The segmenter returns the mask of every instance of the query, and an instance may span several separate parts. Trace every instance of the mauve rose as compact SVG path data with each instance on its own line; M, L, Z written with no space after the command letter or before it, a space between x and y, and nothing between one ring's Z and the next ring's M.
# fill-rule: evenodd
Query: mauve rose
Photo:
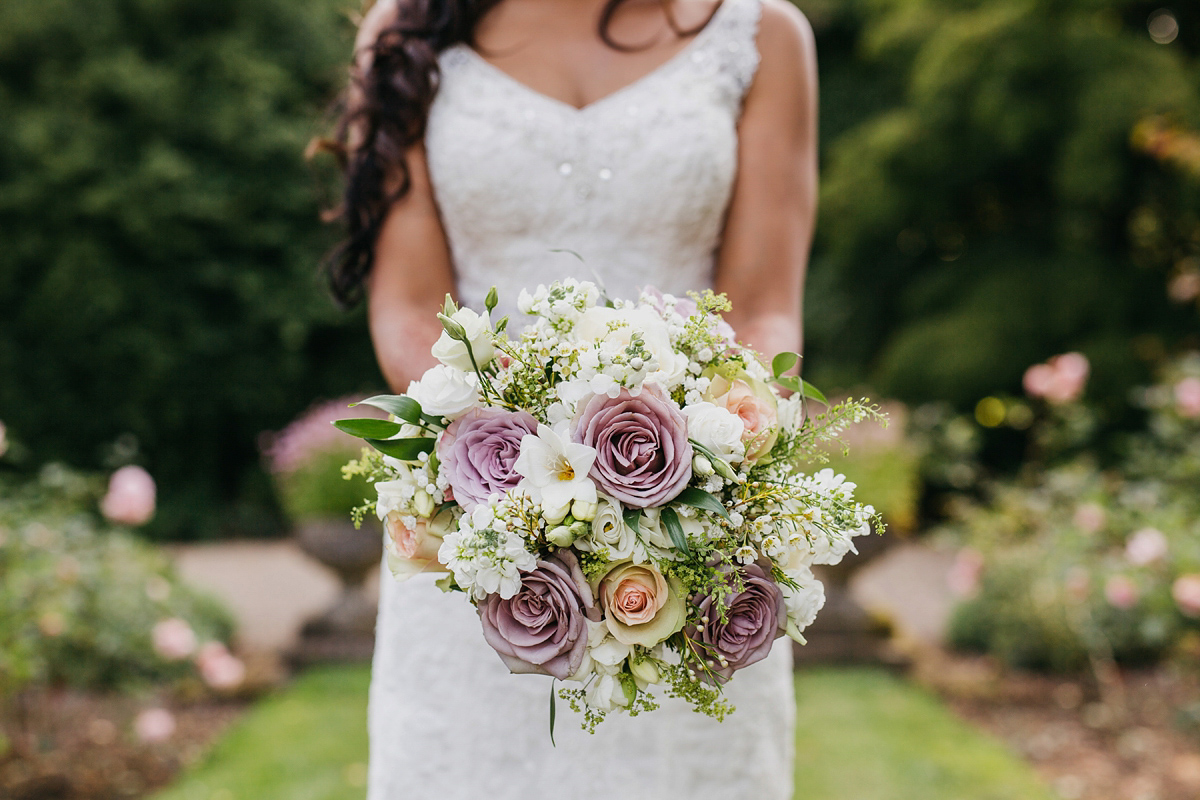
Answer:
M453 490L455 501L470 513L476 505L486 503L491 494L502 494L517 486L522 477L514 469L523 436L537 434L537 421L530 413L491 409L475 409L456 420L446 429L437 445L437 455L442 464L442 469Z
M596 394L581 403L574 422L574 439L597 450L597 457L589 474L602 491L630 507L647 508L665 505L682 491L690 480L693 449L687 437L687 422L682 413L660 388L653 384L646 384L636 398L623 389L616 398Z
M543 674L566 680L578 671L586 653L589 632L586 620L599 621L600 611L574 554L567 550L562 550L538 562L536 567L523 575L521 587L514 596L506 600L498 594L489 595L478 605L484 636L513 674Z
M712 595L702 598L698 605L702 620L707 617L707 622L685 629L688 638L700 644L702 652L713 659L716 666L710 667L721 679L728 680L735 671L762 660L768 655L775 639L784 634L787 619L785 598L780 588L757 563L739 568L744 589L726 596L725 621L721 620L720 608L715 607Z

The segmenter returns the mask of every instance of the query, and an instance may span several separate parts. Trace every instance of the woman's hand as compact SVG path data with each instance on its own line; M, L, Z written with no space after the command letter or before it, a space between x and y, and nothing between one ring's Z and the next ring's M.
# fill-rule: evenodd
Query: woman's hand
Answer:
M727 294L734 308L727 318L742 341L769 357L784 350L801 352L803 287L815 220L817 185L817 72L814 37L809 23L795 7L783 0L765 0L758 42L761 60L754 82L748 92L739 128L739 168L718 259L716 289Z

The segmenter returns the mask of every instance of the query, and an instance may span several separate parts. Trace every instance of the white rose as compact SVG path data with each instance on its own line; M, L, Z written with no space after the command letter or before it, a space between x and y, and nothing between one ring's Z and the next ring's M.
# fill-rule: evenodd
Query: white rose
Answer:
M745 427L740 417L726 409L709 402L701 402L683 408L683 412L687 420L689 438L695 441L722 459L734 463L740 463L745 457L745 446L742 440Z
M491 362L495 355L492 330L489 318L478 314L470 308L461 308L450 317L464 328L477 366L481 369ZM466 372L473 372L474 368L465 343L450 337L444 330L430 352L444 365Z
M675 351L671 345L668 327L661 317L650 308L642 307L615 309L604 307L594 307L583 313L574 328L575 335L585 341L603 341L617 346L623 350L630 342L635 332L640 332L646 349L653 355L658 364L658 369L647 378L659 383L669 390L683 381L688 362L687 357ZM612 323L625 323L613 332L609 330Z
M826 599L823 585L813 575L808 566L786 571L787 576L798 584L798 589L793 589L781 584L781 588L784 594L788 617L787 633L794 639L816 619L818 613L823 607Z
M475 374L466 372L443 365L437 365L425 372L421 379L410 384L406 394L420 404L423 412L452 419L479 405L478 380Z
M574 544L578 549L589 552L606 551L610 561L619 561L631 558L636 542L636 538L631 529L625 524L620 504L605 496L599 495L595 514L592 520L589 534L577 540Z

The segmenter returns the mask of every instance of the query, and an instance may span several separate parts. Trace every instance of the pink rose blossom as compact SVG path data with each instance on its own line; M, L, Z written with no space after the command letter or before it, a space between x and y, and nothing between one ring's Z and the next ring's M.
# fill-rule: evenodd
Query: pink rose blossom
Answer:
M1200 378L1189 377L1180 381L1174 388L1174 393L1177 411L1181 416L1194 419L1200 417Z
M245 677L245 667L242 661L230 653L222 642L210 642L201 647L197 655L196 662L205 683L212 688L219 691L227 691L235 689L242 684Z
M1137 605L1140 597L1140 592L1132 580L1123 575L1113 575L1105 584L1105 596L1110 605L1121 610L1128 610Z
M1175 276L1168 285L1168 295L1175 303L1186 303L1196 299L1200 294L1200 272L1190 271L1184 271Z
M1200 617L1200 572L1181 576L1174 582L1172 589L1172 595L1182 613L1190 617Z
M169 618L159 622L154 626L152 634L153 646L157 654L165 660L170 661L177 661L187 658L195 651L197 644L196 636L190 625L184 620L177 618Z
M162 708L152 708L142 711L136 718L134 724L135 733L140 741L147 744L159 743L167 740L172 736L176 728L176 720L171 712Z
M954 561L947 575L947 585L954 594L961 598L969 598L974 596L978 593L980 586L980 580L985 563L982 553L972 548L963 548L957 553Z
M129 465L116 470L110 478L108 489L100 505L101 511L105 517L116 523L132 526L145 524L155 513L156 487L153 478L141 466Z
M1127 541L1125 552L1127 560L1132 564L1138 566L1145 566L1164 559L1169 551L1169 544L1165 535L1159 530L1152 528L1143 528L1134 533Z
M1089 361L1082 353L1070 352L1053 357L1043 364L1034 365L1027 370L1023 379L1023 386L1030 396L1043 398L1052 404L1064 404L1073 402L1081 396L1090 371Z
M1087 502L1079 505L1074 514L1073 519L1074 525L1086 533L1093 534L1099 532L1105 525L1107 521L1107 515L1104 508L1097 503Z

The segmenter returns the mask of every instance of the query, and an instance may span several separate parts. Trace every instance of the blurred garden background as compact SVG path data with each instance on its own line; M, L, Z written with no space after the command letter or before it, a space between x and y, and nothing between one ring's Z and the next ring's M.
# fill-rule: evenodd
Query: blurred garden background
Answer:
M832 455L889 521L888 545L851 575L830 575L866 614L830 615L879 639L879 648L830 648L831 659L871 664L799 670L798 798L1061 798L1068 800L1191 800L1200 796L1200 4L1176 0L797 0L817 32L821 74L822 199L806 304L806 377L828 392L877 398L893 416L887 432L850 431L850 455ZM345 552L319 562L330 514L355 502L356 486L328 479L348 451L326 423L350 398L383 390L362 314L337 311L317 271L337 235L318 218L337 193L333 164L305 153L330 124L329 110L345 78L359 0L5 0L0 10L0 798L145 798L165 786L168 800L362 797L370 584ZM333 624L361 634L336 647L320 637ZM840 769L867 750L877 756L871 769Z

